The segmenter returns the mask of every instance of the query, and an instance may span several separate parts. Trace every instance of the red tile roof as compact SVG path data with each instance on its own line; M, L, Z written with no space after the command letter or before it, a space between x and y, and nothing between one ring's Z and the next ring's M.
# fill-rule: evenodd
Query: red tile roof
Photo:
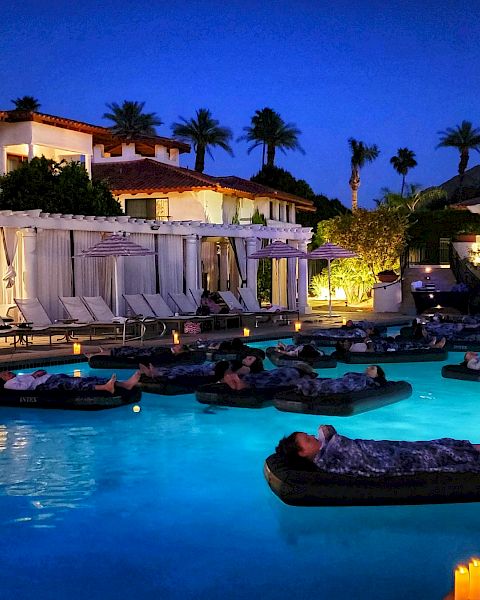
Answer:
M274 198L294 202L300 210L313 211L314 207L311 201L267 187L257 183L234 176L224 177L215 177L184 168L172 166L152 159L142 159L133 161L92 164L92 173L94 178L105 180L114 194L159 193L191 191L206 189L230 193L237 196L254 198L259 197Z
M22 122L31 121L89 134L93 135L93 143L107 144L112 145L119 145L123 142L137 142L149 145L153 147L156 144L164 146L168 148L177 148L180 153L190 152L190 145L173 139L160 136L138 136L134 139L126 139L120 136L114 135L107 127L99 126L61 117L31 111L11 110L7 111L0 111L0 122Z

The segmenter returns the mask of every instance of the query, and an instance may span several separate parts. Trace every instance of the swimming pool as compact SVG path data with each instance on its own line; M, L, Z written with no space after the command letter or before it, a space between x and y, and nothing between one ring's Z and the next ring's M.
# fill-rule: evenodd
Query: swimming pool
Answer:
M2 408L0 420L0 508L2 563L0 574L1 599L160 599L327 598L363 600L440 599L451 589L453 565L480 552L480 512L478 504L406 507L300 508L285 506L271 493L262 476L263 462L281 436L297 429L314 432L322 417L284 413L275 410L209 409L195 402L193 395L174 397L144 395L139 414L128 407L95 413ZM406 377L415 388L411 399L350 418L327 418L342 433L350 436L414 440L448 436L479 440L479 384L441 379L441 363L386 364L389 379ZM363 366L342 365L322 372L323 376L335 376ZM85 364L58 366L57 371L89 370ZM448 362L460 362L460 354L451 353Z

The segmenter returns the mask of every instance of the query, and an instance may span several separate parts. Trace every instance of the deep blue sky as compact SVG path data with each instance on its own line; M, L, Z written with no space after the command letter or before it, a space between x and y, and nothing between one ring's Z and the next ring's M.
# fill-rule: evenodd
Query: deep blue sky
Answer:
M145 110L157 112L165 124L158 128L159 135L170 135L170 124L180 116L191 117L197 107L206 107L238 137L256 109L270 106L303 131L300 140L306 153L279 154L277 164L309 182L316 192L339 198L349 206L349 136L380 146L380 159L364 168L358 203L369 208L382 187L400 188L400 179L388 161L400 146L416 151L419 165L408 178L427 187L441 182L456 174L459 154L453 149L437 149L438 131L467 119L480 126L480 0L328 1L176 0L95 2L91 0L50 3L26 1L3 3L0 18L0 109L12 108L10 99L29 94L39 98L44 112L102 125L106 101L145 100ZM245 143L234 143L235 158L215 149L213 161L208 157L205 172L217 175L236 175L248 178L260 168L260 148L248 156ZM194 155L182 155L182 166L194 167ZM479 154L474 153L469 166L479 163Z

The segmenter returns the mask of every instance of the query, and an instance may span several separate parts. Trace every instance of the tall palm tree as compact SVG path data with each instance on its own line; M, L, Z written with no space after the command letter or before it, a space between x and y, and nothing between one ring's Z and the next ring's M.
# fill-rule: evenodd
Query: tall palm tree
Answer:
M417 162L415 159L416 156L415 153L407 148L399 148L397 151L397 155L391 157L390 162L393 166L396 171L402 176L402 181L401 194L402 198L404 191L406 176L409 170L417 166Z
M358 189L360 186L360 169L363 168L366 163L371 163L378 157L380 152L377 145L368 146L361 141L359 141L353 138L349 138L348 142L351 152L351 176L349 182L352 192L352 211L356 210L358 206Z
M220 126L219 121L213 118L210 109L201 108L196 111L196 116L188 120L180 116L181 123L176 122L172 124L172 131L175 138L192 143L194 150L196 153L195 170L202 173L205 167L205 155L206 151L212 159L211 147L219 146L233 157L233 152L229 143L233 135L231 130L227 127Z
M475 150L480 151L480 128L474 128L471 122L465 120L454 128L448 128L444 131L439 132L440 137L440 141L437 147L453 147L458 149L460 153L460 160L458 168L458 172L460 176L460 187L462 187L464 174L468 164L469 158L469 150Z
M103 118L111 120L113 124L109 129L115 134L130 139L140 136L155 136L156 132L155 127L163 124L160 118L154 113L142 113L145 102L129 101L125 100L121 106L115 102L105 104L111 112L103 114Z
M304 154L304 150L300 145L298 139L301 132L293 123L285 123L279 114L271 108L267 107L261 110L257 110L251 120L251 125L243 128L245 134L237 139L238 141L245 140L252 143L246 152L250 153L255 148L262 145L262 167L266 165L270 167L274 167L276 148L280 149L285 154L285 149L292 150L297 150Z
M37 112L41 105L39 101L35 97L26 95L10 101L15 105L15 110L19 110L31 112Z

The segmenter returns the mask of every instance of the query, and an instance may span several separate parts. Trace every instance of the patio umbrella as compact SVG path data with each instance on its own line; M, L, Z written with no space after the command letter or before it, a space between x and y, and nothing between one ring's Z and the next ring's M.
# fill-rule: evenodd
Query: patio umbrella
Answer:
M329 304L329 317L333 316L332 315L331 292L331 260L335 259L352 258L358 257L358 255L354 252L336 245L328 242L317 248L307 255L309 259L320 259L327 260L328 264L328 282Z
M119 317L122 295L122 291L124 288L123 281L124 273L122 268L119 268L118 259L120 257L136 256L135 257L152 255L156 253L133 242L126 236L119 234L113 234L100 242L76 255L75 258L86 258L90 257L105 258L113 257L114 263L115 297L115 314Z
M281 241L276 241L247 256L247 258L256 259L271 258L276 260L276 264L278 288L278 296L280 299L280 284L278 272L278 260L282 258L302 258L306 259L309 255Z

